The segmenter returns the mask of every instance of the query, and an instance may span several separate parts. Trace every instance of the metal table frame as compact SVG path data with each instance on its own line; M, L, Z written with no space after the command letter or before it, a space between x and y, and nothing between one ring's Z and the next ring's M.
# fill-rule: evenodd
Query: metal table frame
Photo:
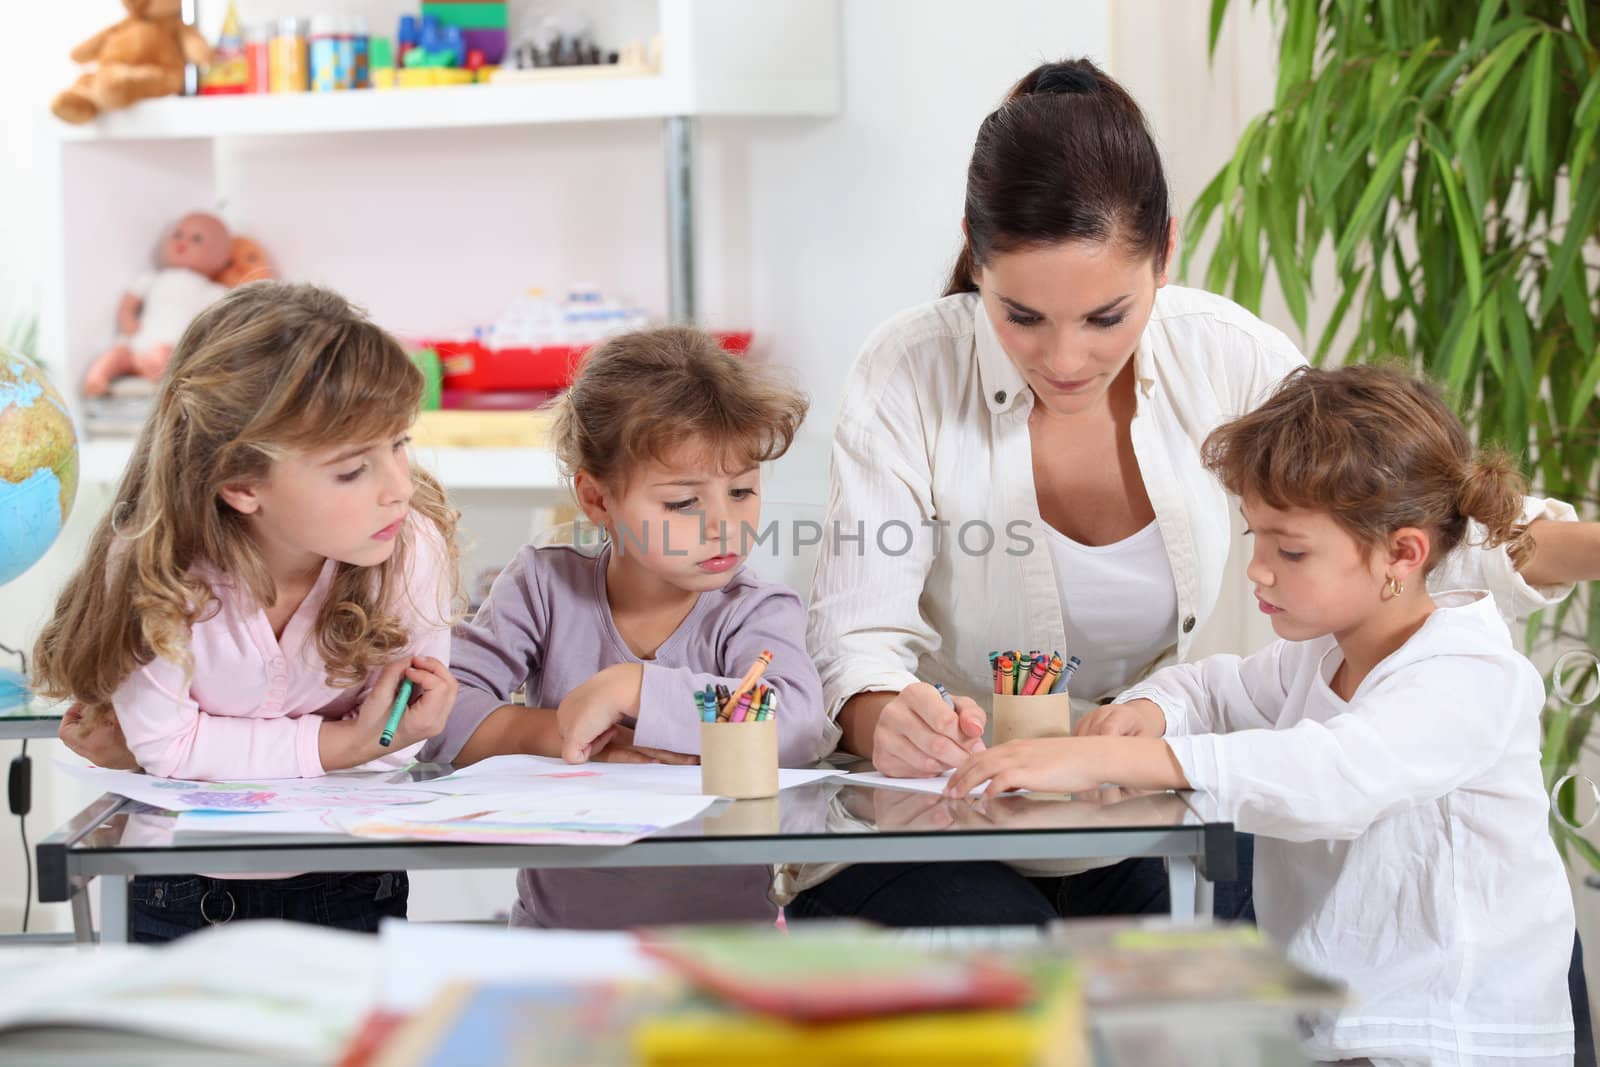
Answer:
M36 846L40 902L71 901L77 940L94 940L88 897L89 883L101 878L101 940L127 940L129 879L135 875L296 871L303 872L383 870L571 868L880 862L998 861L1157 857L1167 860L1174 918L1186 920L1210 916L1210 881L1233 879L1236 868L1233 824L1208 821L1190 797L1183 798L1194 823L1131 829L900 831L856 833L695 836L671 829L621 847L503 845L375 840L332 835L274 844L270 838L164 847L147 845L107 848L85 847L87 839L116 815L150 810L135 802L108 793Z

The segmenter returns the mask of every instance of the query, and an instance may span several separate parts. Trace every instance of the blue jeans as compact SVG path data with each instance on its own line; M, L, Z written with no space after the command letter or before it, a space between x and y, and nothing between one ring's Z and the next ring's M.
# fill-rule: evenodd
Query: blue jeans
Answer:
M312 873L288 879L218 879L195 875L135 877L129 885L130 938L138 942L166 942L220 923L251 919L281 919L355 931L375 932L382 917L406 918L409 884L406 872Z

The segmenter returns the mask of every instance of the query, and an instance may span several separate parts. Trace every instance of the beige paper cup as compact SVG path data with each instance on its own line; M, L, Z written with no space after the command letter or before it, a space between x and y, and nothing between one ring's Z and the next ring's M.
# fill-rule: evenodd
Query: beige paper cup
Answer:
M774 797L778 792L778 752L776 719L735 723L701 723L701 769L702 793L740 799Z
M774 834L780 830L780 799L774 796L732 801L721 811L705 817L702 823L703 832L709 836L736 836Z
M1068 736L1071 731L1071 709L1069 693L1064 693L1025 696L1002 694L993 694L993 743L997 745L1011 740Z

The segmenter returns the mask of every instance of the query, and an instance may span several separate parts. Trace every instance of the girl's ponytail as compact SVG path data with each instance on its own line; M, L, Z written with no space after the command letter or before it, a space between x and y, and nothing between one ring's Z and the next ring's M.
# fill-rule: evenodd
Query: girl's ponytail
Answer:
M1481 454L1467 465L1462 474L1456 505L1461 514L1482 524L1487 532L1486 543L1490 546L1506 545L1508 554L1519 570L1532 555L1534 543L1522 519L1525 482L1502 451L1489 451Z

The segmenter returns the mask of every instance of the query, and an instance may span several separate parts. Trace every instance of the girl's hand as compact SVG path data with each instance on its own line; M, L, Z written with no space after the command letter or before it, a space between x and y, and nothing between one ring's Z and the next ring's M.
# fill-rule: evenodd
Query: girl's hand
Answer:
M454 678L440 661L431 657L400 658L384 666L353 718L323 722L319 734L319 757L325 771L359 766L435 736L443 729L455 700L458 686ZM391 744L385 747L380 744L380 737L389 717L402 677L412 680L414 691L412 700L402 716Z
M1021 789L1053 793L1080 793L1098 788L1103 782L1103 764L1093 756L1104 749L1096 739L1047 738L1008 742L973 757L953 774L945 791L947 797L964 797L987 781L986 797Z
M931 777L965 763L972 754L985 751L982 736L986 718L985 713L970 697L953 697L955 707L950 706L933 686L925 683L915 683L902 690L880 713L873 736L873 763L879 772L890 777Z
M414 691L409 705L402 716L388 750L395 751L432 738L444 729L457 696L458 683L445 665L434 657L417 657L410 660L402 660L404 676L413 683ZM397 679L388 693L388 699L382 708L378 729L380 736L392 707L399 683Z
M568 693L557 708L557 723L562 742L562 758L570 763L582 763L594 758L617 738L614 729L619 723L637 718L642 680L642 666L635 664L617 664L603 670Z
M1159 705L1147 699L1137 699L1124 704L1110 704L1099 707L1081 719L1073 731L1073 736L1124 736L1159 737L1164 735L1166 726L1165 717Z
M102 768L138 771L140 767L127 744L113 710L109 708L86 709L81 703L74 703L65 712L58 728L58 738L73 752Z
M625 727L618 726L613 728L612 735L601 750L593 750L593 760L601 762L634 763L654 763L676 765L699 765L700 756L651 748L635 746L633 731Z

